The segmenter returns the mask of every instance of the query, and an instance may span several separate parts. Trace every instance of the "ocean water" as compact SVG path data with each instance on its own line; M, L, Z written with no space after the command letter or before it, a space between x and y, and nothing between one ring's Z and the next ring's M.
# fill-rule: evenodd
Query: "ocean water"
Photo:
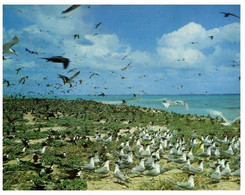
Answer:
M152 108L163 110L167 110L173 112L184 114L192 114L203 115L207 116L209 114L207 110L210 109L217 110L223 112L225 116L232 119L240 115L240 95L144 95L137 99L132 101L128 102L128 106L132 105L137 106ZM88 100L92 100L100 102L107 104L111 104L118 105L122 103L121 99L122 100L128 100L132 98L132 95L108 95L103 97L99 96L89 96L81 95L83 96L73 95L66 95L50 96L25 96L28 98L34 97L41 98L54 98L74 100L79 99ZM168 98L170 100L179 100L181 99L187 102L189 106L188 112L183 106L173 106L166 109L162 104L162 100L160 100L164 98ZM211 115L213 117L217 117L212 115Z

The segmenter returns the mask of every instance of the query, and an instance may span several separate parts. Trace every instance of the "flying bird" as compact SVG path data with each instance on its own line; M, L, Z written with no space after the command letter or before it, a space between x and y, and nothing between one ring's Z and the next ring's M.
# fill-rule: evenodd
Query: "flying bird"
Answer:
M7 86L7 87L11 86L9 82L9 81L4 79L3 84L5 84L6 82Z
M183 105L186 109L187 111L189 108L188 103L183 100L177 100L175 101L169 100L166 98L164 98L162 103L164 107L169 108L171 106Z
M131 63L130 63L125 67L120 70L124 71L128 69L132 68Z
M79 7L81 5L73 5L71 6L65 10L61 12L63 13L61 14L67 13Z
M233 16L239 18L240 18L240 17L234 14L227 12L221 12L219 13L224 14L224 17Z
M36 52L32 51L27 48L26 47L25 51L29 52L29 53L38 55L38 52Z
M23 68L18 68L17 70L16 68L17 74L18 76L19 71Z
M235 118L236 119L231 120L225 116L222 112L214 110L208 110L209 113L215 115L220 116L225 122L226 123L221 123L222 125L227 126L231 126L236 120L240 119L240 116Z
M6 54L4 53L9 54L14 54L18 56L20 55L11 48L11 47L18 43L19 41L19 40L16 36L11 40L13 41L8 42L3 45L3 54Z
M68 73L73 72L77 69L75 68L74 68L70 70L69 69Z
M73 76L69 78L66 76L58 74L59 78L61 78L62 79L64 84L69 83L70 85L70 87L72 87L71 83L75 81L72 80L80 74L80 71L78 71L78 72L73 75Z
M97 73L92 73L89 78L90 80L93 76L97 76L95 75L99 76L101 76Z
M96 29L103 23L101 22L97 24L96 23L95 29Z
M28 76L24 76L26 77L22 77L19 82L19 85L22 81L22 84L25 84L25 82L28 78Z
M63 63L64 68L65 70L68 66L70 61L68 58L64 58L61 56L52 56L54 57L46 58L40 58L43 59L47 59L45 60L50 61L56 63Z
M74 39L78 38L79 40L80 36L79 34L75 34L73 35Z
M214 36L212 35L208 37L211 38L209 39L213 40Z

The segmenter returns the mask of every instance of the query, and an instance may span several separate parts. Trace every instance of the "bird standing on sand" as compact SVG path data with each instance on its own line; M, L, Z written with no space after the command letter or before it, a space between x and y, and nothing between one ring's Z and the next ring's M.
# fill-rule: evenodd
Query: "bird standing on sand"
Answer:
M216 164L216 166L215 170L210 176L211 179L220 180L222 176L221 175L220 168L220 164Z
M106 174L110 172L109 165L110 160L107 160L104 165L104 166L96 170L95 169L95 173L104 174Z
M117 162L115 165L114 175L116 178L121 180L125 182L129 180L125 177L125 175L120 171L119 167L119 165Z
M42 59L47 59L45 60L50 61L56 63L63 63L63 66L65 70L68 66L70 61L68 58L65 58L61 56L52 56L54 57L46 58L39 58Z
M214 110L208 110L209 113L215 115L220 116L225 122L226 123L221 123L222 125L227 126L231 126L236 120L240 119L240 116L235 118L236 119L231 120L225 116L222 112Z
M11 48L11 47L18 43L19 41L17 37L15 36L11 41L4 44L3 47L3 54L14 54L18 56L20 55Z
M190 190L194 188L194 179L195 175L191 174L189 174L188 179L186 182L178 182L168 179L168 181L169 181L175 185L182 188Z

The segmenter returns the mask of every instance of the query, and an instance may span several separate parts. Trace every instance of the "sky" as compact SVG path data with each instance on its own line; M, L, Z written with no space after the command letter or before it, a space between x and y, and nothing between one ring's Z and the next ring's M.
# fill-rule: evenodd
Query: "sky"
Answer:
M15 35L20 41L12 47L19 55L9 54L3 54L7 60L3 60L3 79L8 80L11 86L3 85L3 95L19 94L26 95L97 95L103 93L107 95L135 94L223 94L240 93L240 18L232 16L226 17L221 12L230 12L240 17L240 5L235 5L109 5L82 5L69 13L60 14L71 5L3 5L3 44L12 40ZM50 62L40 58L48 58L54 56L61 56L70 59L69 67L65 70L62 64ZM58 74L70 77L79 71L80 73L74 80L71 88L69 84L64 85L62 79L58 78ZM19 84L20 78L28 76L25 84ZM93 72L99 74L89 78ZM80 36L74 39L75 33ZM18 74L15 69L21 68ZM26 49L37 53L29 53ZM102 24L97 28L95 26L100 23ZM68 71L74 69L73 73Z

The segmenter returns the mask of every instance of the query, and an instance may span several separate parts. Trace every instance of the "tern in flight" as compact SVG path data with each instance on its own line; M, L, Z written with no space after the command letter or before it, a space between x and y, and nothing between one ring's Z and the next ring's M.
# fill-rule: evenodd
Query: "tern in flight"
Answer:
M75 81L72 80L80 74L80 71L78 71L78 72L73 75L73 76L69 78L66 76L58 74L59 78L61 78L62 79L64 84L69 83L70 85L70 87L72 87L71 83Z
M167 110L170 106L174 106L183 105L186 109L187 111L189 108L188 103L183 100L179 100L173 101L166 98L164 98L162 103L165 108L166 106Z
M219 116L225 121L225 123L221 123L222 125L227 126L231 126L236 120L240 119L240 116L235 118L236 119L231 120L225 116L222 112L214 110L208 110L209 113L214 115Z
M15 36L11 41L4 44L3 47L3 54L14 54L18 56L20 55L11 48L11 47L18 43L19 41L19 39Z

